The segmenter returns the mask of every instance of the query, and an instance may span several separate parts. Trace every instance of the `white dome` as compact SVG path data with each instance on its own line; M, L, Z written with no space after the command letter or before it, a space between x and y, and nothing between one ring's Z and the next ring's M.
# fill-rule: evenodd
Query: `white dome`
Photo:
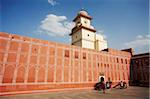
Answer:
M80 12L79 10L79 14L88 15L88 14L85 10L81 10Z

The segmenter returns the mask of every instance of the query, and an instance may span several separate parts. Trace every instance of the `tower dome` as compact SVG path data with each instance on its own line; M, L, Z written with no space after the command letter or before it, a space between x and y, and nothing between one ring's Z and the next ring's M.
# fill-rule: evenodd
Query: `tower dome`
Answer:
M88 13L88 12L84 10L81 10L81 12L80 10L78 14L86 15L87 17Z

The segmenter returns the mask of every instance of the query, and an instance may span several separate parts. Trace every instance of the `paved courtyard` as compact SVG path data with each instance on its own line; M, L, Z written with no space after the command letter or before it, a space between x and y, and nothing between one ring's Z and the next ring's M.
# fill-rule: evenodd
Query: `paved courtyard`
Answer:
M101 92L100 92L93 90L79 90L81 91L77 90L72 91L56 92L43 93L29 94L12 95L8 96L1 96L0 99L149 99L149 88L141 87L129 87L126 89L117 89L107 90L105 94L104 94Z

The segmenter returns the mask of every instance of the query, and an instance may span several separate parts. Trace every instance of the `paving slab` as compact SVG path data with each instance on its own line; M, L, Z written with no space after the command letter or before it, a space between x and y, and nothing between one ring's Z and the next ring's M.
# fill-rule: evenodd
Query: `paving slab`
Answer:
M5 96L1 96L0 99L149 99L149 88L147 87L129 87L126 89L116 89L106 90L106 92L104 95L102 91L88 90L75 90L69 91L53 92L42 93L26 94L13 95Z

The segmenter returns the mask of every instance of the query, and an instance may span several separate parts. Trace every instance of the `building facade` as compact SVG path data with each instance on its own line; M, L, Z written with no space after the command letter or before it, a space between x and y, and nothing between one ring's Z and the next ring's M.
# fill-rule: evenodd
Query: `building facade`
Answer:
M131 52L126 50L122 51L109 48L103 51L98 51L90 49L82 48L77 46L69 45L53 42L32 38L17 35L1 32L0 33L0 95L15 94L21 93L46 92L50 91L80 89L84 89L93 88L94 84L98 82L100 77L103 76L107 82L109 76L113 84L120 82L120 80L128 82L129 81Z
M149 75L150 65L149 67L150 54L148 53L142 53L144 54L140 54L134 55L132 56L131 65L131 78L130 76L131 80L130 81L131 85L147 86L149 86Z
M79 11L79 12L73 21L75 22L75 26L72 30L71 34L70 34L72 41L72 43L70 44L77 46L79 46L83 48L96 49L94 50L100 51L104 49L105 49L109 48L107 46L107 42L103 37L102 35L96 34L96 30L95 29L91 24L92 17L90 16L89 15L87 11L83 10Z

